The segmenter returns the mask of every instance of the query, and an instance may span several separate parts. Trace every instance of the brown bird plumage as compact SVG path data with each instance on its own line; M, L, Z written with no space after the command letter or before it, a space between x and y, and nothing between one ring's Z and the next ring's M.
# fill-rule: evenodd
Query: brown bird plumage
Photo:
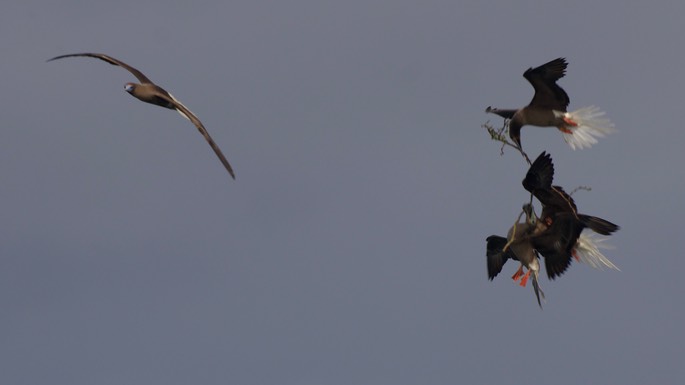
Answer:
M525 222L519 222L510 228L506 238L500 236L494 235L487 237L486 260L488 273L488 277L491 281L500 273L504 264L510 259L520 262L520 267L512 277L515 280L521 279L520 285L524 287L531 276L533 287L539 306L542 307L541 302L541 296L544 300L544 293L539 285L539 274L540 268L538 251L535 249L532 239L539 231L532 209L532 205L526 204L523 208L526 218ZM524 275L523 270L524 265L528 270Z
M542 212L537 225L538 229L531 240L536 250L545 257L545 267L549 278L553 279L562 274L569 267L573 257L573 251L582 231L587 227L599 234L608 236L621 228L605 219L578 213L574 199L559 186L553 186L554 166L550 155L543 151L533 163L522 182L524 188L532 194L542 205Z
M568 64L564 58L558 58L538 67L526 70L523 75L533 87L535 91L533 98L527 106L520 109L500 109L488 107L485 112L493 113L510 120L509 127L509 137L521 148L520 130L524 125L543 126L555 126L562 130L569 123L553 111L566 112L569 102L568 94L555 82L564 76Z
M578 213L574 199L559 186L553 186L554 167L551 157L544 151L532 164L522 182L524 188L540 201L542 208L541 217L536 217L531 204L525 204L523 208L526 218L525 222L519 222L510 229L507 237L492 235L487 238L486 258L488 277L492 281L500 272L508 259L519 261L521 265L512 278L516 280L521 279L520 285L525 286L529 275L532 279L536 296L541 307L540 297L545 298L538 285L539 255L544 257L548 279L554 279L564 273L571 263L578 250L584 248L579 240L584 229L589 228L600 235L609 235L618 230L619 226L601 218ZM596 254L590 257L593 265L602 265L616 268L604 257ZM529 270L524 275L522 270L524 266Z
M194 124L209 144L233 179L235 179L234 171L218 146L211 137L202 123L191 111L176 99L168 92L155 84L141 72L125 63L110 56L104 54L92 53L79 53L58 56L48 60L47 62L68 57L90 57L99 59L111 64L122 67L134 75L142 84L130 83L126 83L125 90L133 96L144 102L175 110Z

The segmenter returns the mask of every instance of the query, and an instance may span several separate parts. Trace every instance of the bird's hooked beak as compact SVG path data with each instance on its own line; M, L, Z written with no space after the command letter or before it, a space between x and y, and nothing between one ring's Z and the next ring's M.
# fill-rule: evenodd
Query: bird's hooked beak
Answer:
M535 225L537 221L537 218L532 206L530 203L527 203L523 205L522 209L526 216L526 222L530 224L531 225Z

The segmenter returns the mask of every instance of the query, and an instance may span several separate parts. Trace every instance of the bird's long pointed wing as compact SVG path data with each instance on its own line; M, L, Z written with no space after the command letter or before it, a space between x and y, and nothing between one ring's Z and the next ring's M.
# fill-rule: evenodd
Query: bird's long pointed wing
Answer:
M69 54L57 56L46 61L51 61L63 58L70 57L90 57L99 59L104 61L113 65L119 66L127 70L131 73L142 83L148 83L152 84L152 81L146 77L143 73L136 69L123 62L112 57L104 54L92 53L78 53L74 54Z
M170 94L157 91L155 92L158 96L167 100L174 106L179 113L193 123L204 137L220 160L233 179L235 179L235 174L231 166L224 155L221 150L211 137L206 129L199 119L186 107Z

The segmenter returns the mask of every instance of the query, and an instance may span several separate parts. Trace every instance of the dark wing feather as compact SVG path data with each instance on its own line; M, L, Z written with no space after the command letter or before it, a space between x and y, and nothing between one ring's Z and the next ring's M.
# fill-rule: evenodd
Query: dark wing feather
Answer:
M489 280L493 280L501 271L503 266L508 259L518 260L513 253L509 247L506 252L502 251L507 242L506 238L500 236L492 235L487 238L487 251L486 249L488 276Z
M48 62L59 59L69 57L90 57L99 59L104 61L113 65L119 66L127 70L131 73L142 83L151 83L153 82L138 70L132 67L125 63L114 58L104 54L92 53L77 53L75 54L71 54L61 55L47 60Z
M551 225L544 231L541 234L531 237L531 242L533 246L545 259L545 265L548 277L552 279L563 274L570 265L572 260L572 251L584 227L572 214L563 213L556 216Z
M575 203L571 196L564 191L562 187L552 185L554 176L554 166L550 155L543 151L533 163L529 169L522 183L523 187L537 198L543 206L541 218L546 218L551 217L560 212L570 212L575 214L577 210Z
M532 194L539 200L543 207L541 218L553 217L558 213L570 213L577 216L577 209L573 198L568 194L559 186L552 186L551 188L545 189L538 189Z
M568 64L564 58L558 58L536 68L530 68L524 72L524 76L531 84L535 90L534 97L529 105L530 107L549 108L561 111L565 111L570 101L568 95L561 87L556 84L557 80L564 76Z
M532 193L539 189L548 189L552 186L554 174L554 166L550 155L543 151L533 163L529 169L522 183L524 188L528 191Z
M231 166L218 146L211 137L206 129L198 118L189 110L166 91L159 89L155 91L159 97L166 99L171 104L175 107L175 109L181 113L193 123L209 144L233 179L235 179L235 174Z

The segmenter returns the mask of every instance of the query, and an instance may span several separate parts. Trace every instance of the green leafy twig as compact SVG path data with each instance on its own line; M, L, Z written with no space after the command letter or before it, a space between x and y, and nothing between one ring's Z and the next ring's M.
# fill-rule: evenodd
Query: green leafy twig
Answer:
M500 150L500 155L503 155L505 146L509 146L520 152L530 166L532 163L527 154L523 151L521 147L514 143L510 142L506 135L508 132L508 122L506 119L502 127L498 129L491 125L489 121L481 125L485 128L491 137L492 140L497 141L502 143Z

